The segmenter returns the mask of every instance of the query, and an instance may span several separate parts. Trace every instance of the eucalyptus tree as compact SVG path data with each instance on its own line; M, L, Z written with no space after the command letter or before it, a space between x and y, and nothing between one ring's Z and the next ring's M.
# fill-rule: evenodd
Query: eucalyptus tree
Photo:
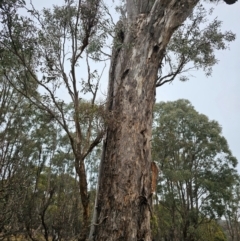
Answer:
M22 211L23 215L22 223L24 224L25 228L18 237L19 238L25 234L25 239L34 241L37 240L76 240L84 223L81 216L82 210L78 188L79 184L78 183L77 177L71 176L68 172L64 171L60 173L55 173L53 170L53 166L43 166L34 185L29 187L24 204L19 207Z
M10 87L7 81L1 74L2 70L0 66L0 211L0 223L1 237L3 233L9 234L9 230L4 230L10 225L8 224L13 223L17 220L18 210L18 204L21 204L24 198L24 186L27 185L29 173L25 172L25 167L29 165L28 158L31 154L26 147L30 143L25 131L29 131L29 123L28 119L21 116L22 109L27 109L28 103ZM13 234L20 228L12 225L10 232ZM18 203L14 201L18 199Z
M0 240L5 240L14 236L18 239L30 240L34 241L39 240L70 240L77 238L85 222L81 215L83 210L80 204L79 183L74 171L74 157L71 147L66 136L56 123L45 113L34 106L22 95L12 87L4 76L1 76L0 89L0 112L1 116L0 131L0 233ZM73 108L68 107L69 111ZM31 91L35 91L33 87Z
M180 234L181 230L181 220L180 216L175 215L174 217L176 226L173 225L173 218L171 210L163 203L161 202L157 204L155 203L153 208L154 210L154 214L151 223L152 231L154 240L159 240L168 241L176 240L178 241L183 239ZM198 228L194 230L195 240L202 241L225 241L229 240L226 230L218 220L212 220L206 219Z
M161 205L168 211L171 218L169 221L168 236L172 234L171 240L178 240L177 237L185 241L199 240L197 237L201 234L203 225L210 220L220 218L224 215L226 203L233 199L232 186L237 183L238 177L236 168L237 160L232 154L229 148L226 140L222 135L220 125L215 121L211 121L204 115L197 112L188 100L179 100L174 102L158 103L155 108L154 117L153 137L152 141L153 145L153 160L159 163L161 172L157 194L161 200Z
M79 188L83 209L84 227L82 227L79 240L85 240L88 231L89 223L89 199L86 168L84 162L86 158L96 145L100 143L104 133L104 126L102 121L103 111L101 105L96 105L96 100L99 83L102 74L93 69L90 64L92 60L98 60L102 57L100 51L104 44L107 34L105 30L108 23L104 17L100 0L73 1L69 0L62 6L54 6L52 10L48 9L43 9L41 13L35 9L32 4L28 9L24 1L1 1L0 10L2 26L1 27L0 45L1 51L1 64L4 66L3 73L10 84L36 107L41 110L44 110L50 121L56 122L66 134L71 145L75 160L75 170L79 178ZM38 94L29 91L30 83L36 84ZM89 104L85 103L82 99L87 93L90 97ZM66 102L72 102L72 111L65 104ZM81 76L76 73L80 71L85 73ZM19 11L25 11L24 15Z
M42 116L40 111L36 111L30 103L10 85L6 78L2 74L2 68L0 68L0 144L0 216L0 239L21 233L23 233L26 227L25 222L25 215L23 210L29 191L33 192L33 183L36 183L42 167L48 159L48 155L56 143L54 142L56 134L53 132L54 128L54 124L46 120L46 115ZM31 202L28 202L28 212L31 212ZM31 222L31 215L26 221ZM33 87L31 91L36 91ZM35 200L31 199L32 203Z
M223 33L219 30L219 21L212 25L201 27L198 11L193 12L199 2L199 8L203 1L195 0L161 0L149 1L141 0L137 1L127 0L122 9L123 15L117 25L110 66L107 110L112 116L108 125L101 166L98 197L96 208L96 218L92 225L95 229L89 236L94 240L142 240L151 241L150 223L152 190L151 183L151 160L152 118L156 87L171 81L188 67L189 62L197 63L196 68L202 68L206 70L216 62L214 54L215 49L226 48L226 42L234 40L234 36L231 32ZM177 55L176 61L170 62L168 56L171 52ZM171 66L165 77L164 68L164 60ZM184 26L184 21L189 17L189 21ZM206 31L204 35L198 33Z
M229 240L234 241L239 240L240 238L240 216L239 211L240 197L239 178L238 181L235 186L234 184L231 188L232 194L233 194L233 198L229 200L225 203L225 209L223 223L225 224L225 228L226 232L228 235Z

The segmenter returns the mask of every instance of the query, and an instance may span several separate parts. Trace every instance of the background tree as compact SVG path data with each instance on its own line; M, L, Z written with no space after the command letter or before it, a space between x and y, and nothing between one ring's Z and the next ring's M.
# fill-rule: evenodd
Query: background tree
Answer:
M233 195L232 199L228 200L226 203L224 217L224 221L223 219L222 223L228 236L229 240L233 241L238 240L239 240L240 236L240 228L239 217L240 219L239 210L240 193L239 186L239 179L235 186L234 184L231 188L232 194Z
M205 115L199 114L187 100L179 100L174 102L158 103L155 109L154 116L153 139L153 160L159 164L161 173L158 190L156 195L160 200L161 209L168 213L170 217L168 225L165 229L164 234L168 230L164 239L174 240L178 240L193 241L206 236L201 234L209 221L223 217L226 203L233 199L231 188L238 180L237 170L236 169L237 161L230 151L226 140L221 133L221 128L216 121L210 121Z
M76 239L84 226L85 222L82 216L83 210L80 204L79 185L77 176L74 170L74 156L67 137L63 132L61 128L42 111L36 108L9 84L7 80L2 75L0 92L1 106L0 110L1 116L1 123L0 142L1 144L0 155L0 240L16 237L16 239L29 240L69 240ZM72 105L65 107L72 113ZM98 159L92 154L92 161Z
M34 7L26 8L24 1L17 1L13 0L1 2L0 10L2 26L1 27L0 45L1 53L1 65L4 66L2 73L11 85L23 96L29 100L29 102L40 110L45 111L46 116L60 126L65 132L71 145L75 160L75 169L79 179L79 187L83 209L84 225L81 230L81 234L79 240L85 240L88 231L90 210L86 168L84 163L85 159L95 146L99 144L104 134L104 126L102 121L103 109L100 105L96 105L96 99L99 82L101 75L96 70L92 70L90 66L90 58L96 60L100 58L100 51L105 42L106 36L105 28L108 23L104 18L101 8L101 4L99 0L89 1L66 1L63 6L55 6L53 10L45 9L40 13ZM68 108L64 103L66 100L65 93L68 93L68 98L72 103L71 113ZM80 70L79 66L85 69L87 74L81 78L75 73ZM85 103L81 97L86 94L89 94L90 98L89 102ZM35 92L31 92L30 83L34 84L37 88ZM22 16L19 11L28 11L28 15Z
M6 66L13 60L6 58L1 58L5 65L1 66L0 71L0 112L1 116L0 131L0 229L0 240L5 240L14 237L26 240L69 240L76 239L84 226L86 221L82 218L83 210L80 204L79 186L79 182L75 172L74 157L69 139L57 122L48 115L42 110L35 107L30 100L12 86L7 78L13 77L12 81L16 81L9 71L7 76L7 70ZM80 117L83 128L83 131L87 132L88 122L88 118L92 116L93 124L92 130L97 133L99 125L99 120L97 116L97 105L93 108L85 108L84 106L91 106L91 103L82 100L81 113ZM28 82L28 92L33 94L41 101L42 96L37 93L37 85L32 82ZM64 105L64 109L69 117L73 116L73 104ZM92 158L88 162L98 159L92 154ZM67 124L71 127L72 123L70 117Z
M0 215L0 225L1 235L17 234L18 232L23 230L23 225L17 221L22 218L20 209L18 208L24 203L26 192L26 188L32 183L32 176L35 171L32 167L35 165L37 166L41 166L43 161L40 154L42 145L41 139L36 140L36 129L32 127L36 119L36 115L34 115L34 110L28 102L12 88L2 74L2 65L0 71L0 144L0 204L1 208Z

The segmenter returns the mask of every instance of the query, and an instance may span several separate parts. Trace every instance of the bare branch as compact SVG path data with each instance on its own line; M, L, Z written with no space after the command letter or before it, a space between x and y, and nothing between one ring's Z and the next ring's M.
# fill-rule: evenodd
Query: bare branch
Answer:
M87 151L84 153L83 154L82 158L85 159L88 154L92 151L94 147L98 145L101 141L105 133L104 131L101 131L90 145Z

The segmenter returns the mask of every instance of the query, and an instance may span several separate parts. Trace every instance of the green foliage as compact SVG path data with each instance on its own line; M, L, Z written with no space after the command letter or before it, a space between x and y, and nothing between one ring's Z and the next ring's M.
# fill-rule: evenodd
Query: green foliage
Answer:
M159 178L158 189L157 194L161 200L162 210L165 210L172 219L169 223L169 228L161 227L164 232L176 234L181 236L183 240L190 240L197 235L200 231L200 227L210 220L222 217L225 211L225 204L232 199L233 194L231 188L237 182L238 178L236 169L237 161L230 151L226 140L221 133L221 128L216 121L210 121L204 114L199 114L187 100L179 100L174 102L158 103L155 107L153 127L153 140L152 144L153 150L153 160L159 163L161 174Z
M3 76L14 91L30 105L37 113L33 112L30 116L36 123L31 122L28 136L32 141L28 147L39 142L36 151L32 153L33 148L28 150L35 159L39 158L39 164L33 159L32 164L40 168L33 179L38 183L43 167L49 167L51 171L47 174L48 179L53 175L59 175L67 172L70 176L76 174L79 182L78 189L83 207L83 212L76 208L76 214L80 217L83 213L85 221L82 228L77 230L82 234L81 240L87 236L88 229L90 200L88 193L88 179L85 165L88 157L92 161L90 155L93 150L101 141L105 130L104 115L103 107L96 101L101 75L89 63L93 60L99 61L102 56L102 49L106 42L107 35L106 30L109 23L108 19L105 15L101 1L97 0L75 1L67 1L61 6L55 6L51 9L36 10L33 5L27 6L22 2L12 0L4 3L0 9L1 32L0 39L0 76ZM31 211L38 210L40 217L31 219L30 223L25 226L31 239L31 229L35 230L37 224L43 228L45 241L51 236L52 228L48 211L54 199L56 188L49 184L43 186L48 197L41 194L43 199L42 203L37 200ZM34 198L38 199L38 195L30 193L29 199ZM87 93L90 101L83 101ZM70 226L71 221L66 221ZM66 206L62 205L61 210ZM21 14L25 10L25 15ZM68 210L66 215L70 215ZM81 72L82 76L77 75Z
M189 73L193 70L198 69L196 70L202 69L207 76L211 75L213 66L218 63L215 53L219 50L224 50L228 49L228 43L229 43L235 40L235 35L230 31L223 32L221 28L222 22L216 18L209 20L210 19L214 9L207 10L200 2L186 22L175 31L167 47L165 57L159 72L159 78L156 86L160 86L165 83L173 81L178 76L181 81L185 81L189 79Z
M202 241L227 241L226 235L224 233L222 229L219 224L215 221L211 220L213 221L206 220L202 225L199 225L199 229L193 231L195 232L194 234L197 238L197 240Z
M235 241L239 240L240 238L240 230L239 215L240 195L240 186L239 179L238 179L235 185L233 185L230 189L232 193L232 199L230 199L226 202L225 206L224 219L223 223L225 232L227 233L228 239L228 240Z
M37 109L26 99L10 85L3 75L0 80L0 171L0 239L14 236L25 235L24 240L43 240L52 237L57 234L59 238L66 240L75 238L79 235L83 223L82 216L82 208L80 199L78 179L74 170L74 157L68 138L63 132L55 120L44 112ZM91 119L97 118L96 114L100 109L96 106L91 109L87 101L82 101L83 105L82 109L79 113L82 122L86 123ZM91 168L95 165L99 159L93 152L86 162L91 164ZM73 118L72 111L73 105L65 106L69 113L69 126ZM92 173L89 177L93 178L91 185L95 185L95 178L96 174L91 169ZM85 110L84 106L88 105L89 111ZM93 203L94 192L90 198ZM96 128L97 120L92 129Z

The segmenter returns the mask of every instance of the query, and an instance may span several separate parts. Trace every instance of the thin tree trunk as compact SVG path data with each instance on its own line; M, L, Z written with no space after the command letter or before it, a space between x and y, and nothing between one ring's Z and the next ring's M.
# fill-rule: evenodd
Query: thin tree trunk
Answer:
M108 110L111 115L107 133L104 159L102 162L102 173L100 177L97 205L97 222L95 226L94 240L99 241L117 240L132 241L142 240L147 241L151 240L150 220L151 214L151 199L152 195L151 184L151 155L152 121L153 107L155 100L155 87L159 65L163 58L165 49L173 32L185 19L189 14L197 1L161 0L156 0L151 12L138 14L139 6L134 9L134 1L127 1L128 13L128 21L123 24L124 28L118 31L122 44L121 48L115 49L113 52L109 79ZM180 4L187 4L187 8L182 9Z
M90 217L90 211L89 213L90 206L88 193L87 186L87 180L85 167L84 162L85 161L80 158L79 157L80 161L76 161L76 163L79 163L79 167L76 167L79 179L79 185L81 200L82 205L83 209L83 220L80 235L78 239L80 241L85 241L87 237L89 229Z
M102 143L103 143L102 153L100 162L99 169L98 174L99 172L97 185L96 192L96 196L94 205L93 214L91 222L91 226L89 236L88 241L92 241L94 237L96 223L97 221L97 214L98 200L99 186L100 181L103 174L102 173L102 164L104 159L105 159L104 155L105 153L106 143L106 139L104 138Z

